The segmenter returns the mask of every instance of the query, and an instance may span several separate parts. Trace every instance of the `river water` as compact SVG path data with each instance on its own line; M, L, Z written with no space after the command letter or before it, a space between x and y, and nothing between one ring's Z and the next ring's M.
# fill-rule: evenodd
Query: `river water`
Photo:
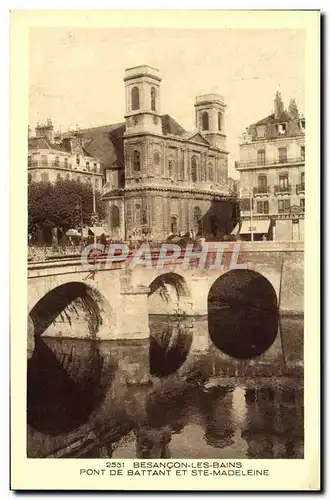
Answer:
M239 353L235 359L219 349L210 338L208 318L150 317L151 340L125 342L47 338L40 337L28 365L28 414L27 452L30 457L196 458L303 458L304 438L303 372L303 317L280 318L276 334L262 354L253 338L249 344L258 351L257 356L251 354L246 360ZM238 329L236 321L230 327L230 335ZM267 330L267 321L262 320Z

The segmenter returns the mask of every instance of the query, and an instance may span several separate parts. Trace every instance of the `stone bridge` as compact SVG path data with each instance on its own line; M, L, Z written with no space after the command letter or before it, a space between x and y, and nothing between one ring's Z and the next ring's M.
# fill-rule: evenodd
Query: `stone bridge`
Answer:
M257 278L261 288L250 287L249 295L250 305L255 305L253 301L268 288L274 293L280 314L303 315L304 250L302 242L243 242L237 255L233 257L234 244L229 244L223 253L224 269L198 268L197 261L192 261L188 267L184 265L182 259L164 264L163 269L157 269L155 265L147 267L140 265L131 270L125 263L112 264L105 262L99 263L98 271L88 271L78 259L71 260L67 259L30 263L28 267L28 313L33 325L35 335L57 336L60 322L60 336L76 338L90 336L105 340L120 339L143 339L149 337L148 314L176 314L188 316L206 316L210 305L210 290L217 290L220 299L227 303L234 303L252 278ZM245 267L245 269L230 269L229 262ZM215 250L210 249L209 254L215 258ZM87 317L88 330L82 328L82 323L86 324Z

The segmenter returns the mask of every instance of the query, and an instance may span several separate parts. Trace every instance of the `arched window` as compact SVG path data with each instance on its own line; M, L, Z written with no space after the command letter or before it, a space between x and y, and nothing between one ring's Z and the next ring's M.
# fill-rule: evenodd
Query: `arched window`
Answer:
M76 164L79 165L80 165L80 157L78 153L76 156Z
M209 181L212 182L213 182L214 178L213 173L213 167L212 163L209 163L208 166L208 173Z
M141 223L141 206L138 204L136 204L135 207L135 223L138 225L142 224Z
M172 177L173 175L173 160L169 160L168 163L168 173L169 177Z
M171 217L171 233L176 234L177 234L178 230L178 226L177 219L176 217Z
M200 207L196 206L193 211L193 226L196 233L197 234L202 234L202 223L201 219L202 217L202 213Z
M221 112L218 112L218 130L221 131L222 123L222 116Z
M117 206L113 205L114 206L111 206L110 214L111 228L117 228L119 225L119 209Z
M193 182L197 182L197 161L195 157L193 157L191 161L191 170L192 180Z
M139 97L139 90L137 87L133 87L131 92L132 106L132 110L137 110L140 108Z
M151 100L151 110L156 111L156 91L154 87L152 87L150 92Z
M133 171L135 172L139 172L140 170L140 153L138 151L134 151L133 154Z
M203 112L202 117L202 130L209 130L209 116L207 112Z

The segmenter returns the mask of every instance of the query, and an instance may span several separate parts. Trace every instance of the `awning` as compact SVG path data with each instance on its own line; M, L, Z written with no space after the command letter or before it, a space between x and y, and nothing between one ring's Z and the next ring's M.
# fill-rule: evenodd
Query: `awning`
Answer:
M101 226L96 226L94 227L89 227L89 229L90 233L91 233L97 237L100 237L101 235L106 233L105 229Z
M269 230L270 222L269 220L254 220L251 225L251 221L243 221L242 224L239 234L249 234L253 233L262 234L267 234Z
M239 232L239 228L240 224L238 223L234 228L231 233L231 235L237 235Z

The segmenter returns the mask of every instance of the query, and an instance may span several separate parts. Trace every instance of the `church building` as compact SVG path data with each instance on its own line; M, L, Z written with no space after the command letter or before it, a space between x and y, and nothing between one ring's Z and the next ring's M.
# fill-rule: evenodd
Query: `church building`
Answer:
M105 183L103 187L103 200L107 207L107 223L111 239L127 239L136 234L151 234L155 240L163 240L172 233L191 231L208 239L220 239L231 232L236 223L237 203L228 181L228 152L226 148L225 115L225 105L223 97L217 94L199 95L195 100L195 131L187 132L170 116L161 112L161 78L158 69L144 65L125 70L124 80L126 100L125 122L117 124L81 130L86 151L98 158L105 172Z

